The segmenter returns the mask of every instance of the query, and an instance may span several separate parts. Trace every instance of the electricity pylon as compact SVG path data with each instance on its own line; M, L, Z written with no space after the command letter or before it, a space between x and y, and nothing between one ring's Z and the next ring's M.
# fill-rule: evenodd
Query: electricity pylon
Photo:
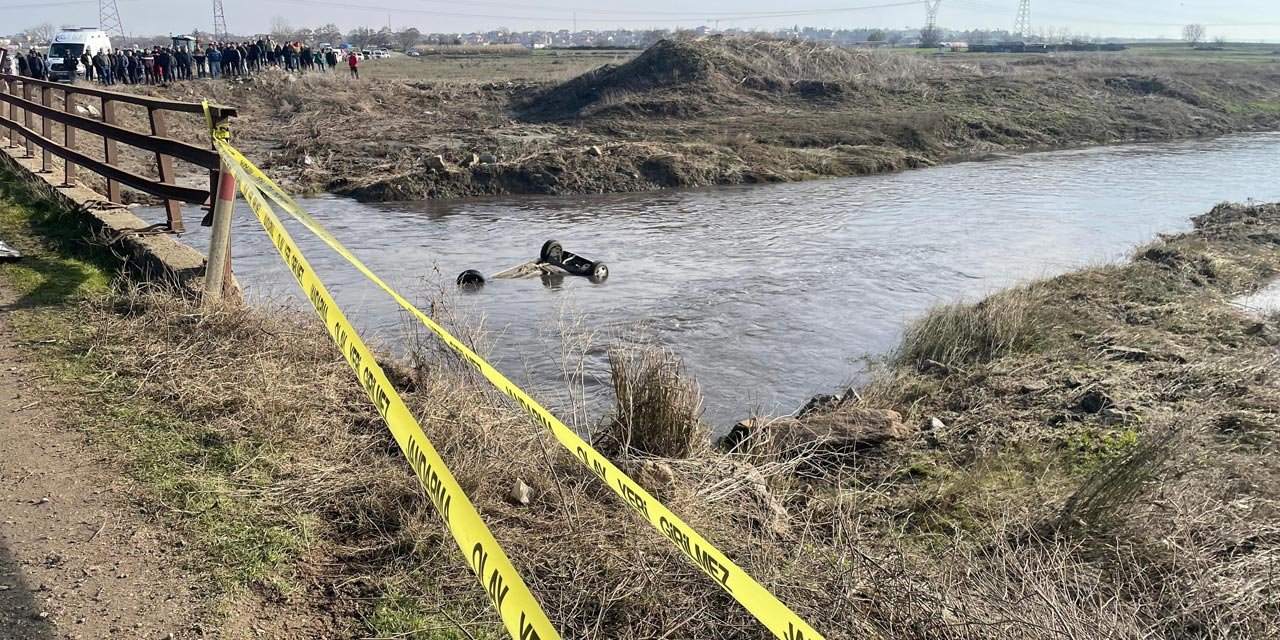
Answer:
M223 0L213 0L213 29L214 39L220 43L228 40L228 36L223 5Z
M99 0L100 25L100 29L108 34L108 36L115 36L124 37L124 33L117 5L116 0Z
M1026 35L1030 33L1031 27L1031 19L1030 0L1020 0L1019 8L1013 31L1017 35Z

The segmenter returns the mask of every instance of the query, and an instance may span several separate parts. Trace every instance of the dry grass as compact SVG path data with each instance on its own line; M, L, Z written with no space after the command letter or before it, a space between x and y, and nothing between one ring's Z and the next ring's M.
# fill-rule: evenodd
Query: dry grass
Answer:
M990 348L1018 344L994 317L982 304L938 310L916 326L906 345L921 341L921 326L931 338L880 373L862 396L867 403L896 408L928 429L882 458L866 458L857 480L873 489L866 508L895 514L895 530L928 548L1001 549L1012 544L1018 553L1054 559L1065 593L1039 585L1027 591L993 579L1020 607L1019 621L1071 637L1121 637L1202 638L1273 637L1280 621L1274 565L1280 554L1280 493L1268 479L1280 472L1273 455L1278 442L1280 331L1241 314L1228 301L1273 279L1280 259L1280 206L1222 205L1196 220L1197 231L1144 246L1131 263L1083 270L996 295L994 309L1008 306L1007 296L1031 296L1030 348ZM950 355L967 366L919 372L916 357ZM988 637L1018 637L1040 633L1012 626ZM1053 617L1042 619L1033 614L1042 604ZM969 574L971 560L958 563Z
M1178 447L1189 442L1184 433L1185 425L1179 425L1161 432L1149 433L1140 445L1119 459L1101 468L1087 478L1066 501L1059 515L1058 528L1065 530L1080 528L1094 533L1107 531L1117 524L1114 519L1121 514L1142 495L1150 491L1149 483L1168 472L1167 464L1175 457Z
M616 399L614 414L603 435L610 451L670 458L687 458L706 449L709 439L709 429L701 421L701 394L696 385L686 374L678 357L664 349L652 347L614 349L609 352L611 379Z
M83 355L113 393L129 393L128 417L112 413L92 422L94 434L128 461L144 492L172 508L163 515L204 559L199 567L223 577L215 584L233 602L259 593L316 619L362 614L367 632L384 636L431 628L448 637L496 632L494 618L429 506L319 326L288 312L227 308L210 314L166 293L129 289L83 308L90 335L59 347ZM1103 578L1110 571L1144 572L1141 557L1115 567L1077 540L1018 538L1026 519L1006 514L930 552L921 548L918 533L907 535L874 514L880 483L834 494L798 483L784 470L704 451L691 458L629 463L628 470L832 638L861 637L874 631L895 638L1093 637L1101 629L1148 629L1118 585ZM658 638L676 628L700 638L765 637L758 625L727 600L657 534L628 524L633 516L590 473L448 360L428 352L397 375L416 414L561 630L570 637ZM658 353L631 365L647 383L680 388L675 360ZM507 503L506 492L518 478L535 489L528 508ZM657 410L686 424L694 405L685 391L681 411ZM670 390L638 396L671 404ZM948 510L937 504L918 507L921 514Z
M811 81L870 85L893 90L906 90L916 86L919 81L942 74L942 68L935 62L924 57L883 50L859 50L799 41L760 39L725 39L720 52L737 67L747 69L760 76L788 83Z
M442 55L449 56L453 55L464 56L499 55L525 56L531 55L532 51L519 44L504 45L500 44L490 44L488 45L421 45L414 48L426 55Z
M78 319L92 330L58 346L52 360L71 363L61 381L74 387L88 377L92 386L130 399L86 422L87 429L129 468L142 498L164 506L160 513L188 545L195 568L216 577L209 590L231 611L248 597L277 601L313 620L312 634L350 635L361 618L364 632L384 636L437 627L448 637L463 637L454 621L482 637L497 629L495 618L427 500L322 329L305 317L287 311L227 307L209 313L168 292L126 288L79 307ZM758 625L733 605L706 610L705 599L722 600L713 586L659 535L631 521L632 515L591 473L444 354L427 350L412 369L388 362L411 407L565 637L655 638L681 625L697 637L761 637ZM776 572L760 559L790 557L817 572L816 559L790 549L770 531L750 525L774 517L759 495L766 487L730 482L741 466L705 451L700 459L630 466L629 471L764 580ZM518 479L534 488L532 505L509 504L507 494ZM672 383L668 359L659 364L659 383ZM336 615L341 625L329 629L323 621ZM83 397L88 411L97 396ZM716 488L703 498L698 487Z
M1010 349L970 318L941 345L977 344L952 353L986 353L947 375L894 366L861 402L895 408L913 425L938 416L929 429L863 455L821 481L795 476L796 464L695 450L689 458L619 458L619 465L830 638L974 639L1092 637L1221 638L1274 636L1280 620L1274 566L1280 555L1280 490L1276 486L1280 396L1279 335L1230 309L1226 297L1269 279L1280 262L1280 206L1215 209L1191 235L1167 240L1129 265L1088 270L1034 285L1036 308L1071 312L1064 340L1034 351ZM123 287L74 302L65 291L16 317L81 426L133 478L139 501L172 527L193 570L210 577L209 592L231 613L251 603L289 615L295 637L500 637L502 632L479 586L322 327L292 310L236 307L207 311L168 291ZM404 364L386 361L414 412L563 635L575 638L766 638L767 632L576 460L445 353L425 348ZM623 366L620 408L632 426L656 416L658 445L679 448L696 416L697 401L669 354L656 353ZM35 262L1 270L10 286L49 288L49 278L14 277ZM1117 414L1081 409L1080 396L1091 391L1105 392ZM507 495L517 479L534 489L529 505L513 503ZM0 216L7 238L26 232L18 212ZM84 280L64 276L62 285L75 292ZM44 250L59 254L78 250L61 244ZM1064 527L1077 519L1106 526Z
M444 50L441 55L425 54L420 57L395 56L389 59L364 62L361 67L361 76L374 81L394 80L412 83L428 82L456 85L500 83L560 82L608 63L620 63L635 57L635 52L625 51L593 52L567 52L563 51L530 54L524 50L515 54L493 55L492 51L458 55Z
M893 357L900 364L919 366L931 361L950 366L986 362L1032 347L1044 329L1035 322L1031 312L1037 303L1033 289L1022 287L1001 292L974 303L957 302L936 307L909 326Z

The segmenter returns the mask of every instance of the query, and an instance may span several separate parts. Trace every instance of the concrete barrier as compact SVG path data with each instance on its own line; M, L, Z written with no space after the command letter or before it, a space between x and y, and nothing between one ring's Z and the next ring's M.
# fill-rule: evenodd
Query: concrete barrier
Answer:
M23 181L38 198L45 200L62 209L84 228L86 237L107 248L122 259L123 266L130 276L148 282L157 282L199 292L204 277L206 258L202 253L167 233L147 234L143 232L152 225L136 216L125 206L109 202L104 196L83 186L65 186L60 183L61 172L40 173L40 157L24 158L22 148L2 148L0 163ZM233 282L231 287L238 293L239 287Z

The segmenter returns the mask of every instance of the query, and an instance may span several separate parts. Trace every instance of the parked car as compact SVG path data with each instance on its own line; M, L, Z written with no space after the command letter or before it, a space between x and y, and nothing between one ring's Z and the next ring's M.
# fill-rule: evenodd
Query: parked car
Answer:
M386 50L373 50L372 55L373 59L383 59L390 58L390 52Z
M408 51L406 55L410 57L420 57L421 53L417 51Z

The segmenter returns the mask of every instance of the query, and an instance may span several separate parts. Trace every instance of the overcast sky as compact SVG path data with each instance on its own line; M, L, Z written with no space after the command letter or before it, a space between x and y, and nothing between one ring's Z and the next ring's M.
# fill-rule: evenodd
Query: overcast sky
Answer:
M503 26L513 29L572 29L582 29L716 26L769 29L789 26L918 28L924 21L924 3L899 0L796 0L790 4L769 0L565 0L355 0L224 0L229 31L242 34L266 32L274 16L284 17L295 27L334 23L345 30L360 26L413 26L424 32L485 31ZM1069 28L1076 34L1124 37L1178 37L1182 25L1192 22L1205 23L1210 37L1224 36L1235 40L1280 42L1280 0L1032 0L1032 28ZM212 29L212 0L117 0L125 32L136 34L167 34ZM38 23L97 25L97 0L56 0L34 5L31 0L0 0L0 14L13 32ZM949 28L1012 28L1019 0L941 0L938 23Z

